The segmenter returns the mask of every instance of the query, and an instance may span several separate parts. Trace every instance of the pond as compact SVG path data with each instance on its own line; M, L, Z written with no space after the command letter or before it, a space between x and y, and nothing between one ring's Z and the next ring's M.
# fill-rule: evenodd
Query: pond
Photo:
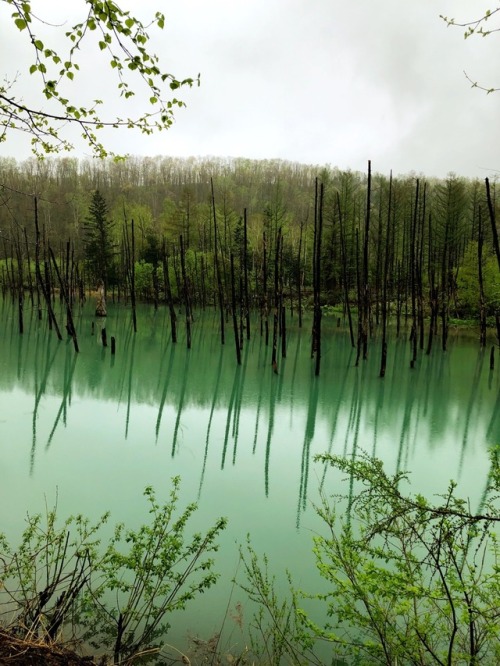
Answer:
M380 341L371 341L368 358L357 367L347 331L333 318L324 320L320 377L315 377L310 351L310 319L299 330L296 318L289 318L286 358L279 358L278 375L271 370L271 348L265 345L255 318L250 342L244 341L241 366L237 367L232 332L228 324L225 346L220 344L217 313L212 310L196 314L191 350L187 349L181 315L177 345L171 342L168 311L147 306L138 307L138 333L133 333L129 308L110 304L108 318L96 321L90 303L75 315L81 353L75 354L71 339L61 341L26 308L24 335L18 333L17 312L9 300L0 301L0 529L15 541L19 537L26 512L37 512L57 502L61 517L80 512L95 518L110 509L113 522L122 521L135 528L146 518L147 506L142 494L145 487L152 484L161 500L167 497L172 476L181 476L181 504L196 501L200 507L192 521L194 530L209 526L221 515L230 520L215 561L222 576L218 585L173 620L168 643L183 646L188 632L206 639L231 622L230 633L237 629L231 619L224 621L228 606L242 608L244 624L250 611L243 592L230 582L238 573L238 548L250 533L255 551L268 554L272 569L280 575L289 568L298 586L313 591L318 585L311 550L313 532L322 529L313 507L321 488L328 494L346 491L332 474L312 459L316 453L330 452L349 456L362 450L384 460L387 471L411 470L412 489L428 495L444 491L450 478L457 480L461 494L469 496L474 508L485 489L488 471L488 447L500 441L500 382L498 370L489 371L489 353L481 351L475 337L451 336L446 354L436 345L430 356L420 355L414 370L409 369L411 352L406 333L390 341L386 377L379 379ZM101 329L116 338L116 355L102 345Z

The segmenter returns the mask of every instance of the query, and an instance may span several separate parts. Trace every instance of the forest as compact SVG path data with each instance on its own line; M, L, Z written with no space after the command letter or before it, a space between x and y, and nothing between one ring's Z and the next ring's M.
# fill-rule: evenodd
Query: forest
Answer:
M83 301L101 280L109 298L135 303L135 299L170 305L174 340L177 317L175 307L184 305L188 327L193 308L214 305L220 308L222 343L226 316L232 311L236 336L250 333L250 310L261 312L261 330L268 341L270 321L276 321L280 337L286 308L300 317L306 309L314 313L313 350L319 353L321 317L326 314L343 314L349 324L352 345L365 356L367 341L376 326L382 326L384 347L387 324L394 324L399 335L402 323L409 324L415 359L418 347L429 352L434 341L445 351L450 323L465 322L478 327L480 345L485 346L488 326L498 329L500 252L496 227L497 203L495 182L463 179L452 173L443 181L413 174L398 176L373 172L369 161L366 173L282 161L214 158L131 157L122 160L32 159L22 162L7 158L0 159L1 285L23 300L25 292L53 293L67 294L68 306Z

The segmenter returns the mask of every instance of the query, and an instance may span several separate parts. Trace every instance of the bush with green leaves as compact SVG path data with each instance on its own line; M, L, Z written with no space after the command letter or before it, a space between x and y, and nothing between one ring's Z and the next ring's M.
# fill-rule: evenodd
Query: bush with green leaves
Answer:
M154 294L154 282L153 277L154 269L153 265L142 260L135 262L135 284L136 292L140 298L147 301L152 299Z
M292 590L292 596L284 601L276 598L273 581L251 547L245 557L247 581L243 585L261 608L254 623L268 661L277 664L285 657L288 663L327 663L448 665L500 663L500 551L495 530L500 524L500 470L497 452L493 452L490 473L478 512L472 512L468 502L456 496L456 484L452 482L435 505L420 495L407 494L402 488L409 478L405 472L387 475L380 461L366 456L350 459L325 454L317 459L346 474L356 491L347 495L324 496L316 509L326 530L314 538L314 554L317 568L324 582L321 591L313 594ZM328 618L322 623L311 620L311 605L321 607L316 615ZM325 644L331 646L325 659Z
M146 488L145 495L148 501L151 520L136 530L128 529L122 524L118 525L99 565L99 570L93 585L88 587L84 595L81 619L86 629L85 638L96 647L113 644L114 663L125 662L146 648L160 647L159 639L167 634L170 625L165 618L174 611L184 609L188 601L210 588L218 579L213 570L214 561L210 554L217 550L216 539L227 523L222 517L204 534L197 534L186 540L185 531L187 522L196 509L196 504L189 504L179 515L175 516L178 500L179 480L176 476L168 501L160 506L151 487Z
M172 612L184 609L188 602L211 587L217 581L212 554L217 550L217 538L226 525L226 519L220 518L204 533L186 534L189 520L196 510L196 504L189 504L183 511L178 510L180 480L175 476L167 502L160 504L152 487L146 487L144 494L149 505L150 520L135 530L118 523L105 548L98 534L110 515L105 515L93 525L81 515L70 518L58 526L56 508L46 511L45 518L40 514L29 516L18 549L13 549L4 535L0 535L0 611L4 626L18 636L53 641L64 635L82 639L95 648L112 654L114 663L127 663L140 653L143 661L156 657L170 626L167 618Z
M457 273L456 311L460 316L478 318L480 309L480 296L478 276L477 241L470 241L464 254L463 263ZM500 308L500 279L497 260L493 254L487 254L483 261L484 302L486 311L489 316L493 315Z
M15 549L11 546L4 534L0 534L0 604L2 624L19 636L55 640L63 628L71 624L84 587L90 584L99 558L99 531L109 518L109 514L104 514L94 525L82 515L71 516L60 525L57 524L57 503L53 509L46 508L45 514L27 515L25 528L22 533L20 545Z

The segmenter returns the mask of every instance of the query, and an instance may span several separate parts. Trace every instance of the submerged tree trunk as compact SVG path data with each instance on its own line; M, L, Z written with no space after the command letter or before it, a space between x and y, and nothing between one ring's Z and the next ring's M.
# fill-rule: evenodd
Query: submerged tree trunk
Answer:
M55 257L51 248L49 246L49 253L52 260L55 271L59 281L62 297L66 305L67 317L67 329L70 336L72 337L74 346L75 352L79 353L79 348L77 339L76 330L73 321L70 302L66 286L60 274Z
M417 230L418 218L419 196L419 178L416 181L416 188L414 208L412 222L410 230L410 263L411 296L412 318L412 322L410 338L412 353L410 363L410 368L414 369L417 356L417 307L416 299L417 295L416 278L416 252Z
M236 308L236 295L235 282L234 259L233 253L231 253L230 258L231 280L232 311L233 328L234 332L235 344L236 357L238 366L241 365L241 351L239 337L237 317Z
M363 296L362 305L363 311L362 318L363 324L362 329L363 341L362 339L363 349L363 360L367 360L368 327L370 315L370 309L369 272L369 243L371 212L371 162L369 159L368 165L367 196L364 239L363 256Z
M191 324L192 320L188 281L186 273L185 262L185 250L182 233L180 236L180 255L183 287L185 307L186 329L186 336L187 348L191 350Z
M348 318L349 329L351 344L354 349L355 343L353 329L352 316L350 304L348 279L347 278L347 257L345 237L345 228L343 222L343 216L341 208L340 197L339 193L337 193L337 206L339 218L340 243L341 247L342 278L344 291L344 303Z
M392 207L392 170L390 174L388 201L387 223L386 227L385 252L383 270L382 295L382 332L381 355L381 363L379 376L382 378L385 376L387 359L387 328L388 306L388 279L389 267L390 245L390 234Z
M297 262L297 285L298 307L298 322L299 328L302 328L302 265L301 254L302 256L303 229L304 223L301 219Z
M272 363L273 371L277 374L278 372L277 359L277 346L278 330L280 325L281 303L279 273L279 264L280 250L282 241L281 228L279 228L277 233L275 253L275 272L274 276L275 286L274 302L273 325Z
M480 347L483 348L486 346L486 332L487 328L486 321L486 315L485 300L483 280L483 259L482 255L483 251L483 244L484 240L483 236L482 219L482 214L481 207L479 207L478 216L478 270L480 317Z
M177 318L173 301L169 271L168 259L165 240L163 240L162 255L162 261L166 298L169 309L171 326L172 343L177 343L177 335L176 320Z
M321 350L321 320L322 316L320 290L321 284L321 252L322 242L323 210L324 186L321 182L319 196L319 205L317 217L315 215L315 225L317 221L317 233L315 233L315 245L314 252L315 256L314 265L314 274L313 278L314 282L314 323L313 330L315 358L315 375L319 376L320 372Z
M38 287L41 289L47 306L48 311L49 329L54 325L58 339L62 341L62 337L52 306L50 291L50 287L45 283L41 273L40 264L40 233L38 221L38 201L36 196L34 199L34 207L35 235L36 241L35 246L36 278ZM45 261L46 272L48 272L46 263Z
M243 285L244 289L244 306L245 318L246 336L247 340L250 340L250 305L249 296L248 273L248 248L247 225L247 210L245 207L244 212L244 229L243 252L243 261L244 281Z
M130 271L130 291L132 311L133 328L135 334L137 331L136 298L135 285L135 232L134 221L132 218L131 223L131 240L129 269Z
M217 220L214 191L213 180L212 178L210 179L211 185L212 213L213 213L214 241L214 264L217 283L217 287L220 313L220 324L221 344L225 344L225 333L224 310L224 299L221 275L218 254L218 237Z

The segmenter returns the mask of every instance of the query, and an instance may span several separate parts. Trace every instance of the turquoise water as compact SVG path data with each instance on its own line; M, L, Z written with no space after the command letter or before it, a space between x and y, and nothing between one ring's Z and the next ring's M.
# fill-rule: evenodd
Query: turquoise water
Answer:
M314 590L318 585L311 552L312 533L322 529L313 507L321 487L327 493L347 492L339 478L312 460L315 454L327 451L348 456L364 450L383 459L389 472L410 469L413 488L428 495L444 491L450 478L458 480L460 492L477 505L484 490L488 471L488 446L500 441L499 370L489 371L489 353L480 351L476 340L452 336L445 355L437 345L430 356L419 356L415 370L409 368L411 350L406 336L390 342L386 378L379 379L380 343L375 339L370 346L368 360L354 368L355 354L344 328L324 318L321 375L315 378L310 353L310 321L299 331L296 319L289 318L287 357L279 360L279 374L271 372L271 347L266 347L256 318L250 342L244 341L241 366L237 367L232 330L228 323L225 346L221 346L216 312L197 313L191 350L186 349L183 319L179 316L179 342L171 343L168 313L145 305L138 309L138 333L132 333L130 309L111 305L108 319L94 321L91 304L75 315L81 353L75 354L71 340L61 341L26 308L24 335L17 332L17 313L8 300L0 303L0 528L14 540L19 537L26 512L37 512L57 501L61 516L79 512L95 517L110 509L113 520L136 526L145 518L147 508L141 492L148 485L154 486L160 499L166 497L174 474L182 478L181 502L198 501L199 507L191 528L200 530L222 515L230 519L217 556L217 569L223 575L220 584L174 620L169 642L181 646L188 631L207 638L222 627L227 607L239 604L248 618L249 609L244 594L230 582L238 572L238 547L250 533L254 549L267 555L278 576L288 567L299 586ZM116 355L102 346L100 327L116 338ZM239 634L233 622L226 619L225 627Z

